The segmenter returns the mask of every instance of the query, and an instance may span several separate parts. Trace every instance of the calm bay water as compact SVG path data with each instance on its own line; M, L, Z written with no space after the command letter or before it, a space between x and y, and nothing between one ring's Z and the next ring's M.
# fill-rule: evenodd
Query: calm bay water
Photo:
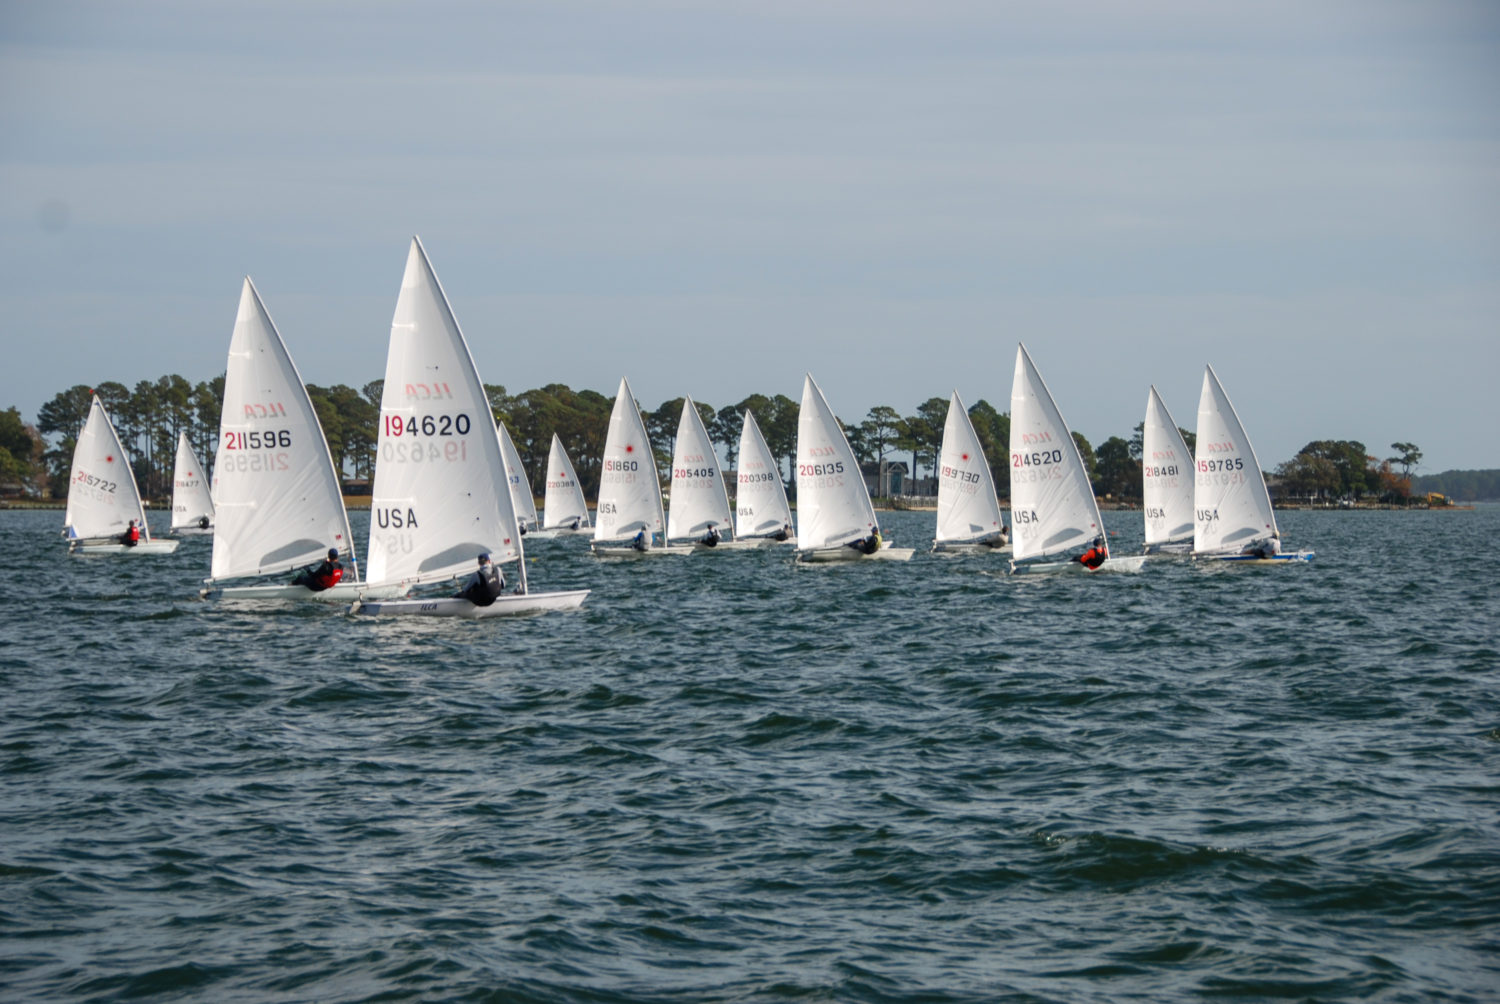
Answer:
M795 568L784 554L741 553L600 563L579 539L533 543L533 588L593 587L583 612L517 620L370 622L312 605L246 609L195 600L210 544L189 538L172 557L63 558L59 512L0 512L0 542L11 570L0 641L0 991L5 1000L991 1001L1272 1000L1486 1001L1500 997L1500 579L1473 551L1500 535L1500 508L1454 513L1284 513L1287 544L1319 551L1313 565L1267 569L1152 563L1142 575L1010 580L993 557ZM927 547L933 515L901 512L882 519L898 543ZM1139 514L1108 513L1117 548L1139 545Z

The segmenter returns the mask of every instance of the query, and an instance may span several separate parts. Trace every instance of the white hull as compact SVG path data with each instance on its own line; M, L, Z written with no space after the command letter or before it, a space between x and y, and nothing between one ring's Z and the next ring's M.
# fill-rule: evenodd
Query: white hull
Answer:
M879 560L892 561L909 561L915 553L915 549L886 546L870 555L847 546L798 551L797 559L802 562L821 563Z
M972 555L977 554L990 554L1011 553L1013 549L1009 542L997 546L992 544L963 541L935 541L932 550L935 553Z
M282 601L347 602L364 597L384 599L404 596L410 590L407 585L395 584L372 587L360 582L340 583L328 589L315 592L304 586L287 584L218 587L209 586L199 590L199 597L206 600L245 601Z
M1192 559L1199 561L1214 561L1261 565L1277 565L1292 562L1309 562L1313 560L1315 552L1307 551L1297 551L1279 554L1273 557L1263 558L1247 554L1193 554Z
M1142 553L1148 556L1174 556L1185 557L1191 555L1193 546L1191 540L1145 545Z
M568 527L545 527L538 533L545 534L550 534L554 536L569 536L579 534L593 534L593 526L585 524L576 529Z
M215 529L211 526L205 529L193 524L186 526L170 528L170 532L178 536L212 536Z
M596 543L592 545L593 552L597 557L622 558L642 558L660 555L673 555L690 554L695 550L694 545L680 545L658 546L643 550L638 549L627 543Z
M765 537L751 537L721 542L717 547L721 549L740 550L762 550L780 546L796 546L796 537L791 537L783 541Z
M174 539L151 539L139 541L133 548L117 542L79 543L75 542L70 544L69 552L87 555L136 554L167 554L175 552L181 542Z
M370 616L406 616L459 617L473 619L521 615L579 608L591 590L580 590L503 595L489 606L479 607L466 599L454 597L352 603L349 613Z
M1015 575L1096 573L1137 573L1141 571L1147 559L1147 555L1132 555L1134 556L1110 557L1096 569L1089 569L1076 560L1059 561L1011 563L1010 572Z
M553 539L559 535L560 531L533 529L525 532L522 536L527 541Z

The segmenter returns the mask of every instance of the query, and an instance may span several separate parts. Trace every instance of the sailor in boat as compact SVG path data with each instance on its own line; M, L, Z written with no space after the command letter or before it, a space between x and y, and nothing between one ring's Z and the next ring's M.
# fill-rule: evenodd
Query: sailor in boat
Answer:
M716 547L722 538L722 536L716 524L712 524L709 528L707 533L700 543L707 547Z
M467 584L465 589L455 595L459 598L466 599L478 607L491 606L504 590L505 580L503 572L492 562L488 553L480 553L478 557L478 568Z
M1246 547L1242 553L1261 559L1268 559L1276 557L1280 552L1279 530L1267 538L1257 541Z
M779 541L786 541L790 539L792 534L792 528L790 523L785 523L777 532L771 535L771 539Z
M581 517L575 516L571 521L568 527L570 530L577 531L581 525Z
M293 579L291 584L303 586L313 592L321 592L337 584L343 576L343 568L338 559L338 549L330 548L325 559L319 565L306 567Z
M1091 547L1076 558L1079 563L1091 570L1099 568L1108 557L1107 547L1103 535L1096 537Z
M141 537L141 532L137 520L131 519L127 528L120 536L120 543L127 547L134 547L139 544Z
M643 526L632 541L632 547L637 550L643 552L650 549L652 540L652 535L648 532L647 528Z
M199 528L205 530L209 528L210 524L210 518L206 515L204 515L199 518L198 524Z
M868 536L850 542L846 545L866 555L872 555L880 549L882 541L878 528Z

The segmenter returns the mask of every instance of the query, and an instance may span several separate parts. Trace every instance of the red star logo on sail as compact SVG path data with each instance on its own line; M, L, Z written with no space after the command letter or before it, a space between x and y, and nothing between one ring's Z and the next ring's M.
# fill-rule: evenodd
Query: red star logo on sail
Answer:
M627 444L625 447L625 451L628 453L633 452L634 448L633 444Z
M106 463L111 463L114 461L114 457L111 454L106 457Z
M969 455L966 453L962 454L961 453L961 458L963 461L967 461L969 459Z

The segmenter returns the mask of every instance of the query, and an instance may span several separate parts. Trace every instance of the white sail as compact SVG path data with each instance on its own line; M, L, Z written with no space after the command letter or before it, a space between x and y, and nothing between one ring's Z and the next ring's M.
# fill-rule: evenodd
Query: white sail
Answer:
M580 528L590 525L586 500L574 469L559 437L554 432L550 449L546 477L544 501L544 529L570 527L576 517Z
M512 503L519 525L528 530L539 528L534 498L522 461L506 426L501 422L498 426L507 480Z
M65 534L70 538L86 540L120 536L134 519L139 522L143 539L149 539L149 528L128 457L104 406L96 394L92 400L89 414L75 444L65 514Z
M1001 513L992 475L982 447L966 409L955 389L951 397L939 459L938 501L935 540L939 542L977 541L996 538L1003 532Z
M621 541L632 539L643 527L650 536L662 534L665 528L662 497L656 464L640 412L627 381L622 377L612 411L604 450L594 538L596 542Z
M505 469L491 408L466 342L419 240L413 237L392 322L381 405L370 526L368 577L372 583L403 582L413 584L472 572L478 553L487 552L497 564L521 558L521 547L510 492L498 474Z
M1091 542L1102 534L1099 510L1078 449L1053 398L1023 344L1018 349L1012 388L1010 442L1013 559L1017 561L1057 554Z
M176 531L186 529L206 529L213 526L215 512L208 479L196 454L188 440L186 432L180 431L174 464L171 530Z
M245 278L227 358L223 403L213 482L215 519L211 575L214 580L282 572L321 559L331 547L352 555L352 538L339 484L324 434L303 382L252 281Z
M805 380L798 426L797 458L798 546L803 551L840 546L878 531L878 522L858 464L843 432L818 385L809 373Z
M1268 492L1258 461L1240 420L1211 366L1206 367L1200 398L1196 434L1194 509L1194 551L1200 553L1237 551L1276 534L1276 524Z
M1192 541L1194 530L1194 484L1192 474L1193 459L1179 429L1154 386L1149 391L1142 438L1143 499L1145 544L1149 546Z
M716 451L697 409L690 398L685 397L674 447L671 481L671 503L667 524L667 537L673 539L703 536L712 526L730 530L731 514L727 492Z
M791 515L779 466L764 438L752 413L746 410L739 447L735 512L735 532L738 539L772 535L791 526Z

